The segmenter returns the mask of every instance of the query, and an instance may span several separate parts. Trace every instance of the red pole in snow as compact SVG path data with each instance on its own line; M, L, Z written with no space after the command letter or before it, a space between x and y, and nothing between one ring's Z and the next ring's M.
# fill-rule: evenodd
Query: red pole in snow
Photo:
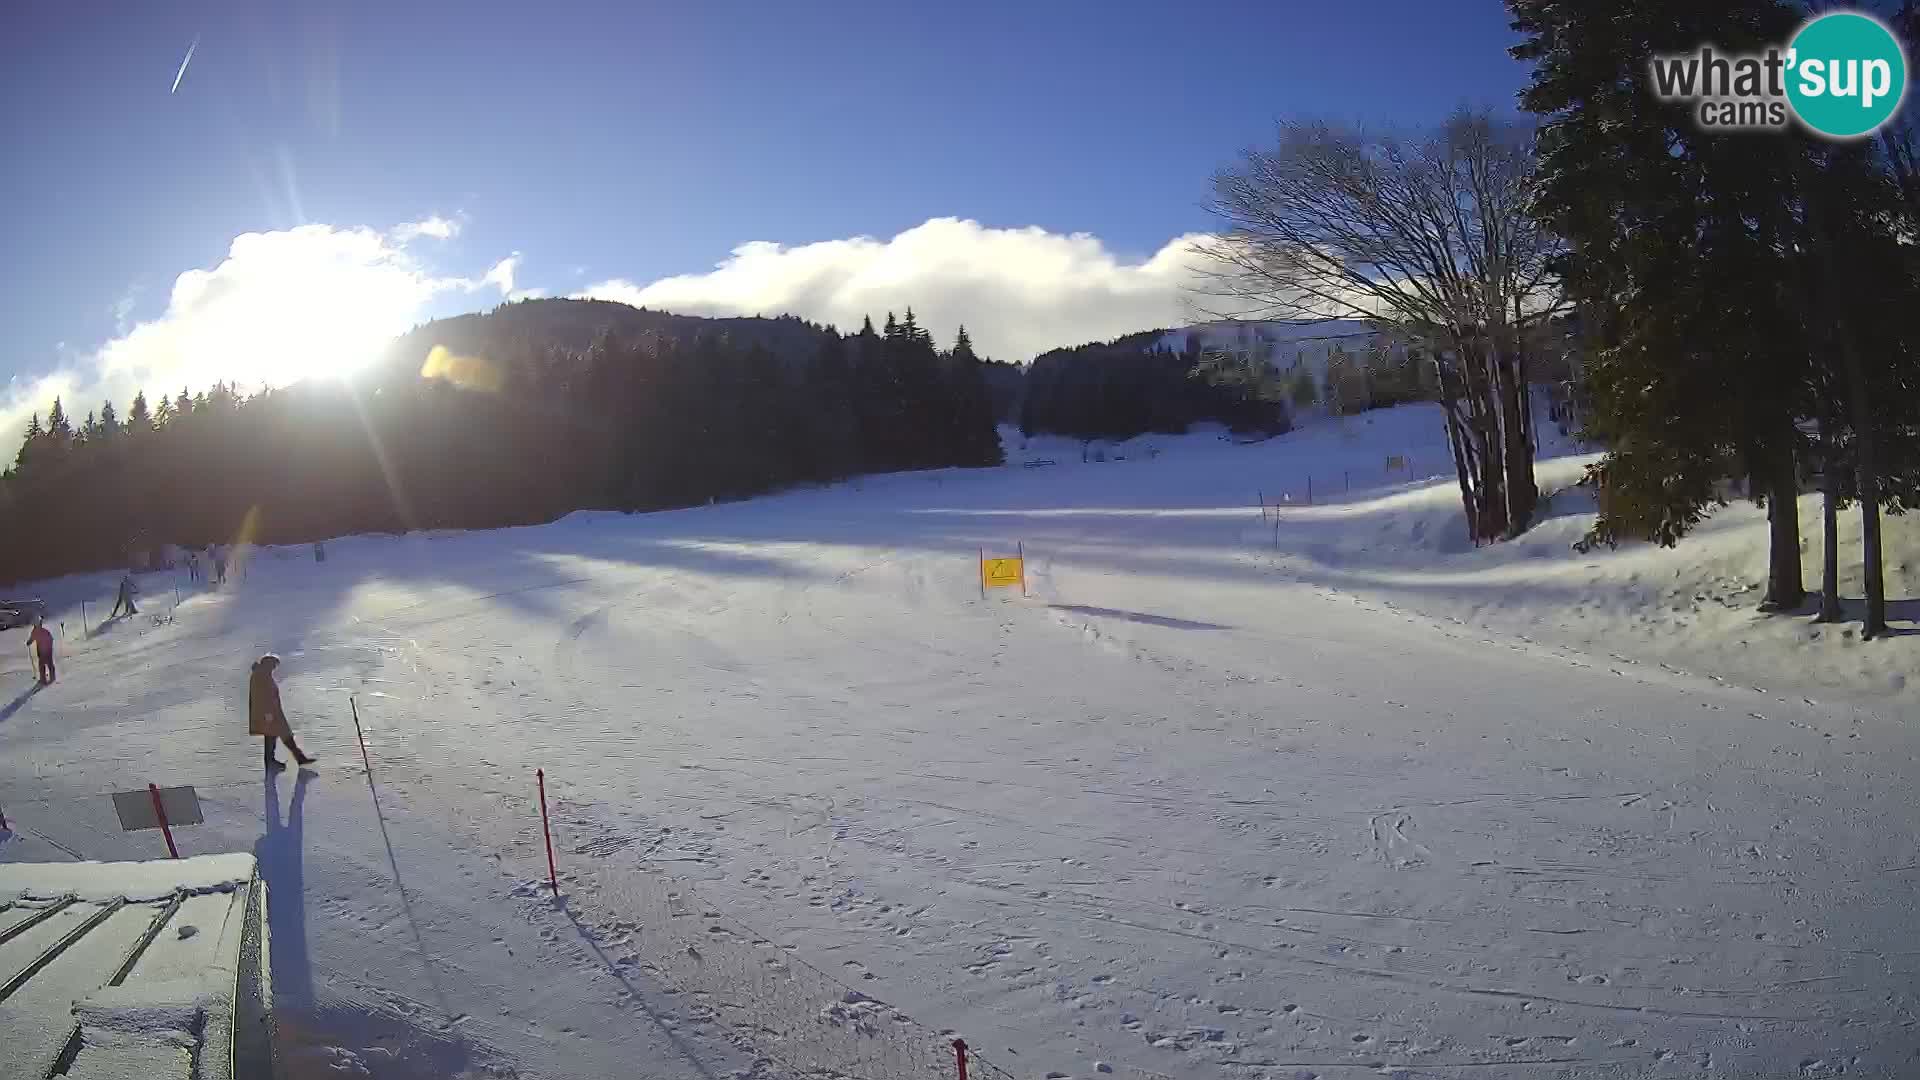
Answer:
M550 885L554 894L558 895L557 876L550 833L544 786L544 769L537 769L536 774L538 785L544 838L549 865Z
M1021 577L1022 597L1027 596L1027 586L1026 571L1024 557L1024 545L1023 540L1017 542L1017 554L1020 562L1021 572Z
M363 760L370 783L372 782L370 761L368 754L360 721L357 714L357 705L354 698L350 695L350 706L356 728L356 733L363 756Z
M967 1046L964 1040L956 1038L952 1043L955 1055L958 1080L967 1080L968 1071L967 1064Z
M179 857L166 815L159 790L155 784L149 782L149 790L153 805L171 857L177 860Z

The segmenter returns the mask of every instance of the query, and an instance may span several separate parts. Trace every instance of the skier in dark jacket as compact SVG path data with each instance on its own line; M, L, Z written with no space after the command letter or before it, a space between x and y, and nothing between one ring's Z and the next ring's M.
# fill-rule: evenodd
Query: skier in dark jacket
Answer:
M134 603L133 597L138 590L137 584L133 580L131 573L126 573L120 583L115 606L110 614L110 618L118 617L124 608L124 613L130 616L138 614L138 610Z
M304 766L316 759L303 753L295 741L283 709L274 673L281 661L276 655L269 653L259 658L252 666L249 684L249 733L264 737L265 769L275 771L285 767L275 754L276 739L284 741L297 762Z

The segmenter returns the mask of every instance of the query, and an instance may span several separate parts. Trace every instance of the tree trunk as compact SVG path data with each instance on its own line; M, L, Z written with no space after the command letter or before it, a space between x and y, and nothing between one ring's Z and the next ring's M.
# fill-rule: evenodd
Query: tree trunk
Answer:
M1769 574L1763 609L1786 611L1797 609L1806 599L1802 572L1798 512L1798 480L1791 443L1785 443L1768 456L1766 483L1770 529Z
M1436 365L1443 403L1447 415L1449 440L1471 539L1477 544L1489 536L1486 530L1488 494L1483 449L1477 434L1480 422L1472 382L1467 370L1470 359L1462 347L1455 351L1456 363L1451 367Z
M1880 523L1880 491L1872 413L1865 381L1864 365L1848 328L1840 327L1838 336L1847 374L1855 440L1856 488L1861 514L1866 607L1862 629L1862 639L1873 639L1887 634L1885 585Z
M1457 412L1457 407L1449 402L1446 412L1446 423L1449 446L1456 469L1456 476L1463 503L1463 511L1468 519L1470 534L1473 524L1478 518L1476 493L1472 483L1465 437Z
M1857 479L1856 496L1860 502L1866 603L1862 639L1872 639L1887 634L1884 573L1880 526L1880 493L1874 424L1864 361L1850 326L1837 316L1830 301L1824 304L1825 321L1831 326L1842 357L1855 440L1854 457ZM1825 193L1816 186L1814 175L1801 158L1797 167L1808 193L1806 203L1814 234L1812 243L1827 281L1835 288L1844 281L1834 251L1839 237L1827 213Z
M1836 623L1845 619L1838 593L1838 475L1839 465L1836 459L1836 440L1831 424L1825 424L1823 475L1823 535L1824 539L1821 602L1817 623Z
M1842 465L1839 449L1839 422L1830 414L1822 418L1820 426L1822 435L1823 549L1822 580L1820 610L1815 621L1821 623L1837 623L1844 620L1844 612L1839 598L1838 581L1839 551L1838 526L1840 479Z
M1483 342L1474 341L1461 347L1462 370L1466 384L1470 439L1473 445L1474 475L1479 494L1479 517L1475 537L1491 540L1507 534L1508 512L1504 471L1504 455L1495 373Z
M1538 499L1538 490L1533 469L1533 454L1527 413L1530 404L1524 379L1523 365L1517 353L1503 356L1496 351L1493 364L1500 377L1501 428L1504 439L1502 449L1507 512L1504 532L1509 539L1520 534L1530 527Z

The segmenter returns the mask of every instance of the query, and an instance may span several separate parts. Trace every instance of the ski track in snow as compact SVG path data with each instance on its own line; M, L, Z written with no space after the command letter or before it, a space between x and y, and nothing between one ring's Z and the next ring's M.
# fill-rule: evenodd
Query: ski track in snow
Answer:
M199 784L208 823L178 833L183 851L255 850L272 889L274 972L290 1075L566 1077L796 1076L792 1033L877 1023L862 994L935 1031L952 1030L1013 1074L1271 1077L1898 1075L1915 1068L1915 739L1877 703L1738 682L1478 628L1441 604L1422 614L1404 593L1323 582L1296 550L1269 551L1218 455L1149 463L867 479L863 485L642 518L583 514L541 529L331 542L326 565L262 552L239 588L190 596L167 627L129 623L65 649L59 682L0 719L0 804L19 831L0 847L4 860L154 857L157 837L119 833L103 793L152 782ZM645 875L673 916L712 906L712 953L773 949L860 992L820 1016L687 985L680 938L622 910L598 871ZM282 684L301 742L324 756L317 774L262 783L242 707L248 660L269 647L286 657ZM1020 539L1029 551L1032 596L978 595L974 552ZM532 772L545 768L565 900L547 898ZM374 775L362 771L346 695L357 697ZM26 667L8 664L0 702L26 690Z

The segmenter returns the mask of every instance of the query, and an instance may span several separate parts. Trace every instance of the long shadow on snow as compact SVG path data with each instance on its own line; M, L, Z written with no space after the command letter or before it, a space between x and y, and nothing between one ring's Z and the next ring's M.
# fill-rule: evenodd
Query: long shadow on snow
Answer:
M596 515L490 532L413 534L388 541L368 536L334 541L323 569L278 582L268 559L236 595L228 617L236 619L267 601L284 600L271 615L259 647L293 651L359 586L382 584L457 587L468 591L378 613L369 625L402 630L465 617L489 604L509 605L534 622L564 623L580 613L558 597L563 589L591 584L594 578L577 560L601 560L671 572L813 581L822 575L801 561L763 552L727 550L712 545L827 544L945 553L966 559L982 544L1023 537L1030 548L1055 548L1081 566L1209 581L1277 584L1288 577L1247 557L1263 547L1247 540L1254 523L1235 520L1251 508L1223 505L1218 498L1156 498L1148 505L1061 506L1057 492L1034 492L1036 506L1006 506L993 491L943 492L938 497L882 508L866 503L808 505L823 493L796 493L745 503L632 516ZM1315 575L1331 584L1462 594L1478 588L1473 582L1400 580L1406 564L1354 565L1354 550L1342 550L1341 565L1316 568ZM1325 524L1334 531L1406 511L1392 496L1343 506ZM1281 549L1291 554L1316 555L1314 517L1289 515ZM1534 596L1578 595L1575 589L1530 581ZM1577 512L1584 499L1554 500L1549 518ZM1085 524L1096 517L1102 526L1091 536ZM1460 572L1479 570L1469 555ZM1141 555L1142 544L1159 550ZM277 549L289 557L301 549Z
M1144 624L1176 629L1199 630L1229 630L1233 628L1222 624L1102 607L1072 604L1048 604L1049 609L1099 617L1115 618Z
M19 711L36 695L45 687L36 680L10 702L0 709L0 723L8 720Z
M215 631L245 625L257 634L252 645L232 660L237 665L265 650L288 654L327 644L313 636L313 628L329 624L359 588L383 585L429 590L437 586L454 586L460 593L430 597L402 607L368 612L364 620L371 630L397 633L470 616L492 605L507 606L529 622L563 625L580 615L580 607L559 598L566 588L594 585L596 578L574 559L599 559L672 573L811 579L818 573L804 564L775 557L702 547L697 539L635 535L620 524L597 530L550 525L489 532L411 535L392 539L352 538L330 544L327 563L299 565L286 548L256 558L246 581L231 587Z
M851 514L714 514L696 521L686 540L722 543L842 543L862 547L885 547L969 557L980 545L1011 537L1024 538L1030 557L1045 558L1051 548L1078 566L1205 581L1281 584L1294 576L1246 556L1274 549L1250 539L1257 526L1253 509L1207 497L1186 501L1161 497L1139 506L1116 505L1112 497L1032 506L1007 505L986 491L982 500L942 499L940 505L866 506ZM1411 488L1320 508L1291 507L1284 511L1279 552L1308 559L1315 582L1358 590L1381 589L1470 600L1482 591L1491 599L1520 585L1531 600L1565 603L1588 595L1580 586L1532 578L1519 581L1476 582L1475 573L1513 566L1508 544L1529 544L1528 536L1489 549L1483 558L1470 543L1457 507L1409 507L1401 496L1448 481L1442 477ZM1441 528L1447 533L1428 544L1383 541L1377 546L1352 544L1352 535L1411 511L1432 520L1413 524L1416 536ZM1535 528L1592 511L1591 495L1568 487L1544 498ZM1630 555L1638 545L1578 554L1533 542L1527 563L1577 559L1590 565ZM1742 524L1710 518L1697 530L1703 535ZM1370 550L1390 557L1367 560ZM1408 561L1423 548L1426 559ZM962 521L980 528L955 528Z
M284 822L281 813L277 772L268 772L264 781L265 831L255 842L254 855L268 887L268 916L275 997L300 1008L313 1004L313 978L309 954L305 907L303 817L306 788L313 774L303 769L298 772Z
M1886 616L1889 622L1909 622L1917 624L1909 627L1889 626L1888 636L1893 637L1920 634L1920 598L1890 599L1886 601ZM1841 601L1844 617L1843 627L1847 624L1858 624L1864 621L1866 610L1866 601L1864 597L1842 597ZM1800 614L1817 614L1819 603L1817 591L1801 609Z

